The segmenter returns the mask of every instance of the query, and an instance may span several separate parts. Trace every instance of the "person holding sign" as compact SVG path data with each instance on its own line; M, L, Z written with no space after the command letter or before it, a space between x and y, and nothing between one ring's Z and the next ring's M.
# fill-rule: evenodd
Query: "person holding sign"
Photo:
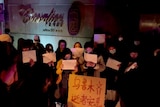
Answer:
M58 76L56 73L56 55L54 51L53 45L50 43L49 43L45 45L45 51L46 51L43 55L42 53L43 59L43 63L47 66L49 70L49 74L51 77L50 79L51 83L49 87L48 88L48 96L49 102L48 106L51 107L54 105L55 107L54 101L55 103L55 99L54 94L57 87L56 82L56 80Z
M68 91L68 84L69 74L77 74L78 72L77 60L72 58L72 53L70 49L66 49L64 52L64 54L63 58L58 61L57 63L56 70L57 68L56 73L58 74L58 78L56 82L57 86L57 88L55 92L55 97L57 98L57 102L60 102L62 106L63 105L67 105Z
M81 66L83 73L84 71L84 75L99 77L100 77L100 72L104 71L105 69L105 63L102 56L97 54L94 50L93 42L89 41L85 43L84 46L84 51L85 51L83 55L83 56L80 57L78 61L79 61L79 63L82 67Z
M117 103L119 99L118 93L117 90L117 82L120 66L121 68L121 63L122 63L118 55L119 55L118 52L117 46L116 45L112 43L111 45L110 43L107 49L108 53L109 53L108 56L106 63L106 70L105 74L107 79L107 82L106 87L107 85L106 94L106 105L110 107L115 107L115 106Z
M143 96L144 76L144 72L146 68L145 68L146 66L144 65L145 63L141 53L140 52L139 48L131 44L130 47L130 49L128 51L128 58L126 60L124 67L121 72L121 75L119 75L118 82L118 90L121 100L121 104L122 102L125 106L126 107L130 107L143 106L145 105L140 105L144 102L141 100L145 97Z

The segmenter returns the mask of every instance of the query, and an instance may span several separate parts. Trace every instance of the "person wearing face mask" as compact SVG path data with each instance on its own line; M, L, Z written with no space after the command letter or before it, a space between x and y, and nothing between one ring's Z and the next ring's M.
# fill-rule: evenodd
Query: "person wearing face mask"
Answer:
M144 78L144 74L143 72L145 68L144 64L144 60L141 54L139 49L136 46L132 45L131 46L128 52L128 57L124 65L124 69L121 69L121 73L118 78L118 90L121 100L121 104L122 104L126 107L130 107L143 106L143 101L141 100L145 98L143 96L144 94L143 90L144 88L144 83L143 85Z
M110 46L112 47L109 47L109 53L113 55L116 53L116 48L114 46Z
M115 107L119 99L118 93L117 90L117 85L118 75L119 69L115 69L108 66L106 66L105 73L106 71L105 75L107 80L106 89L106 96L105 105L108 107ZM117 49L117 45L113 43L111 45L110 43L107 49L108 53L108 57L106 62L107 64L108 60L112 59L116 61L122 62L121 58L118 51L120 50ZM122 65L118 65L120 69L120 67Z

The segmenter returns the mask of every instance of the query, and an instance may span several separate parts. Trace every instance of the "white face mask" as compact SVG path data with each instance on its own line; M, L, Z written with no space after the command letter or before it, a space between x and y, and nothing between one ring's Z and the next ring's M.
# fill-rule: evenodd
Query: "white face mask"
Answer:
M123 37L119 37L118 40L118 41L122 41L123 39Z
M138 52L130 52L130 56L132 59L136 59L138 56Z
M137 45L135 46L140 45L140 41L134 41L134 45Z
M109 50L109 51L111 54L115 54L116 53L116 49L111 49L113 50Z

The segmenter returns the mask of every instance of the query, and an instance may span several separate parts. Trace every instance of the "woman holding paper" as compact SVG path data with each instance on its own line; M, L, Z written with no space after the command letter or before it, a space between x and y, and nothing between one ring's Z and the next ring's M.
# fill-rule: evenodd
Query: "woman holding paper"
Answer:
M65 40L61 39L60 41L59 39L58 46L58 47L55 52L56 54L56 58L57 62L61 59L63 59L65 52L64 54L65 50L68 50L67 46L67 42Z
M73 59L72 57L72 53L70 49L68 49L64 51L64 55L62 59L60 59L57 63L56 70L57 68L56 73L58 74L58 78L56 82L56 83L58 87L55 94L55 97L57 97L57 100L59 101L56 101L61 103L61 105L67 105L68 89L68 84L69 74L77 74L78 71L77 60Z

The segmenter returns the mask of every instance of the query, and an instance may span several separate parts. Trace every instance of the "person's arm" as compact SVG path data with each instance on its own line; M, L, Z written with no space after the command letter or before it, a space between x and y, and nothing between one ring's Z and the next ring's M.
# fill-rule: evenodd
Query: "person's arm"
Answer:
M101 72L105 70L106 66L104 60L102 56L99 56L98 58L98 62L95 66L94 68L97 72Z

